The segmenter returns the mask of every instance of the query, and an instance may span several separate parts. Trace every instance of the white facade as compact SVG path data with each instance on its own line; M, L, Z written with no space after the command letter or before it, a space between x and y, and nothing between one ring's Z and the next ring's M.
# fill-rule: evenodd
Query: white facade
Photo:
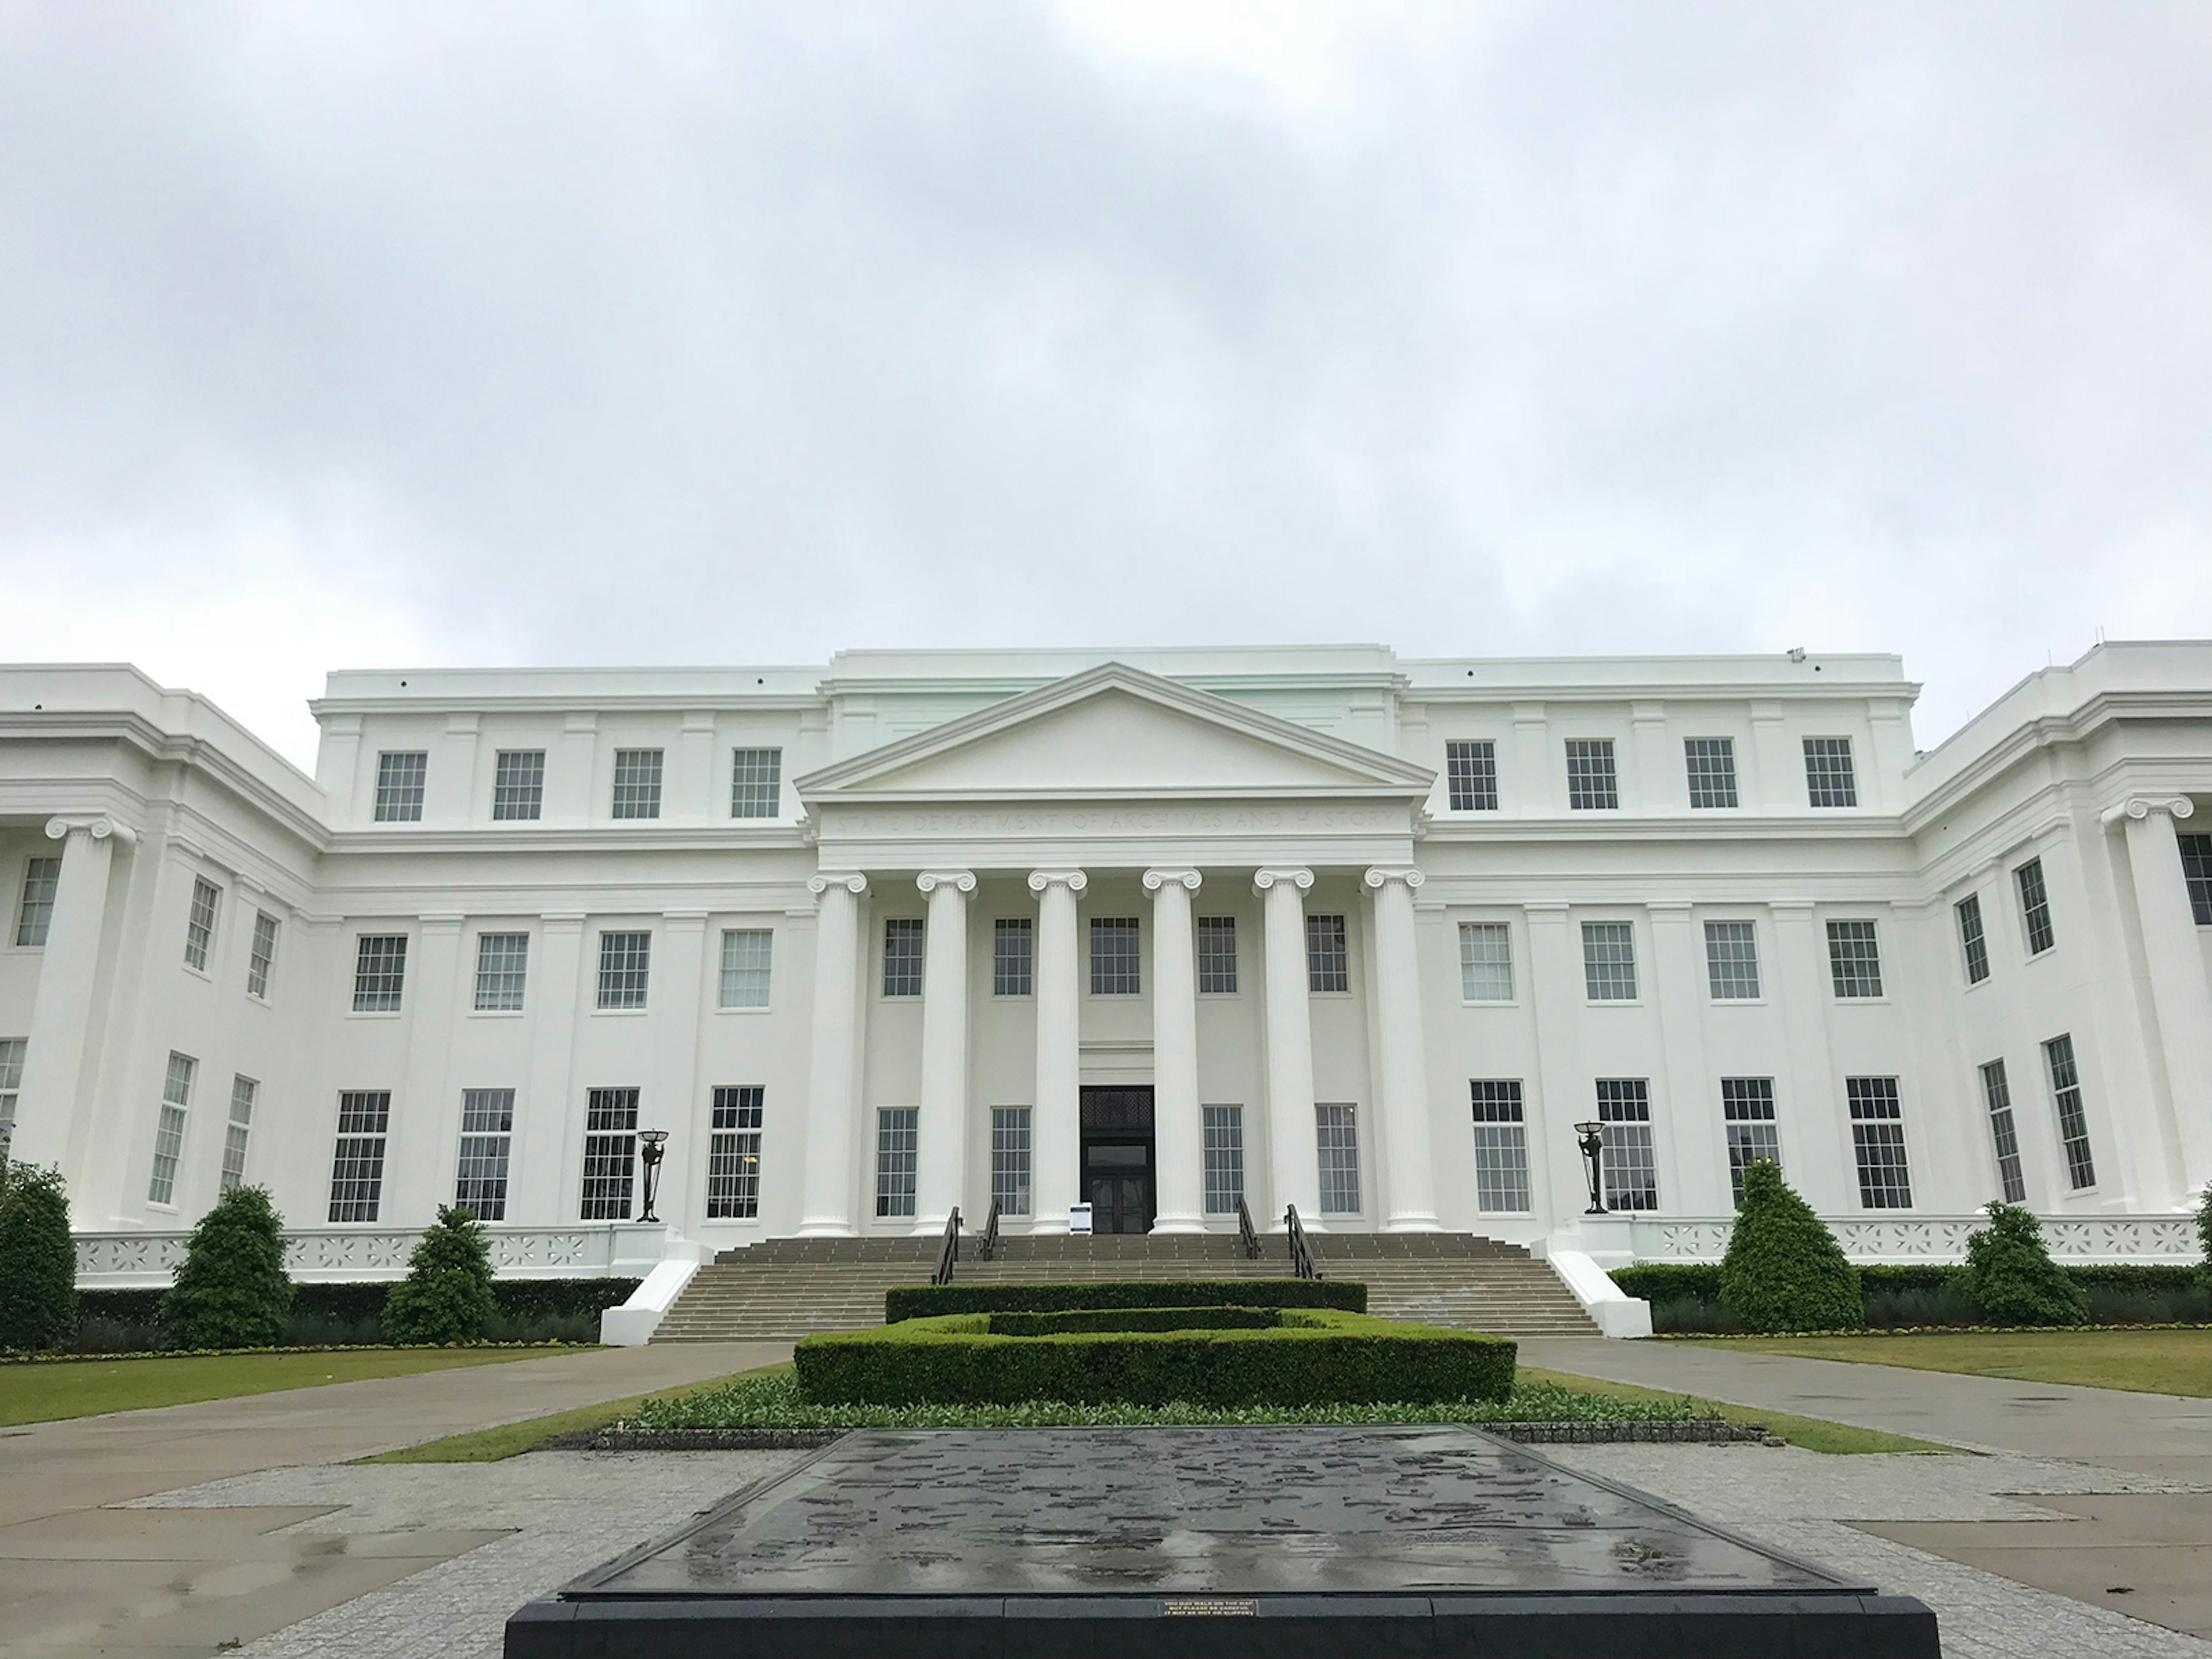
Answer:
M1948 1252L1962 1216L2006 1190L2077 1229L2075 1255L2184 1249L2181 1215L2212 1163L2212 644L2123 644L2031 677L1936 751L1916 757L1907 720L1915 690L1893 657L1403 660L1380 647L1088 653L847 653L821 669L348 672L331 677L312 781L205 702L118 666L0 669L0 1116L12 1107L14 1156L63 1169L86 1233L165 1233L189 1224L231 1177L266 1183L293 1224L339 1236L420 1227L459 1193L520 1231L573 1237L635 1211L633 1131L669 1132L659 1212L685 1244L721 1249L775 1236L937 1232L954 1205L977 1227L999 1188L1007 1230L1059 1228L1084 1198L1108 1224L1232 1229L1231 1122L1253 1216L1335 1231L1448 1229L1624 1257L1711 1255L1731 1208L1729 1139L1777 1151L1792 1182L1869 1255ZM1612 1220L1589 1219L1576 1122L1608 1121ZM1960 902L1978 902L1984 976L1970 977ZM2010 1144L1990 1107L1996 1061L2008 1093Z

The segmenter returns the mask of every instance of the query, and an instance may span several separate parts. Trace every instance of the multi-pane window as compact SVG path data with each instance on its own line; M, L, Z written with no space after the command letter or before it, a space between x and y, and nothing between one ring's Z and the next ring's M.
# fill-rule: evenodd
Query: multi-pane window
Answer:
M1320 1103L1316 1106L1319 1180L1319 1201L1322 1214L1351 1214L1360 1209L1359 1170L1355 1106L1348 1103Z
M2185 883L2195 924L2200 927L2212 927L2212 834L2196 833L2177 836Z
M615 752L611 815L616 819L657 819L660 815L664 751L659 749L618 750Z
M878 1218L912 1217L915 1212L915 1182L918 1127L917 1109L881 1109L878 1113L877 1160L875 1213Z
M188 909L185 959L188 966L203 972L207 970L216 923L221 895L219 889L204 878L196 877Z
M765 1008L769 1006L772 971L773 933L771 929L733 929L722 932L717 1006L723 1008Z
M1497 811L1498 805L1495 745L1491 740L1451 740L1446 745L1448 800L1451 811Z
M924 921L918 918L890 918L885 922L883 967L883 995L886 997L919 997L923 990Z
M777 817L780 807L781 749L772 748L739 748L733 751L732 799L732 818L763 818Z
M1343 915L1316 914L1305 917L1309 991L1315 994L1348 992L1349 985L1346 920Z
M57 857L33 857L27 861L21 890L15 942L17 946L37 948L46 945L58 890L62 860Z
M1851 740L1846 737L1805 738L1803 746L1809 805L1814 807L1854 807L1857 805Z
M455 1182L454 1206L470 1211L481 1221L503 1221L507 1190L515 1091L510 1088L464 1090Z
M1515 993L1510 927L1504 923L1462 922L1459 929L1463 1000L1472 1002L1510 1002Z
M1632 924L1626 922L1584 922L1582 927L1587 995L1591 1001L1637 1000L1638 989Z
M519 1012L524 1008L527 974L529 936L520 932L480 934L473 1005L477 1012Z
M636 1143L640 1091L635 1087L590 1089L587 1092L586 1132L585 1136L580 1211L581 1219L622 1220L629 1219L636 1161Z
M353 1002L354 1012L399 1012L402 1005L408 943L405 935L362 935L358 939Z
M1990 970L1981 908L1978 894L1969 894L1954 906L1962 949L1965 969L1969 984L1978 984L1989 979Z
M2070 1034L2063 1034L2044 1042L2043 1047L2070 1187L2077 1191L2094 1186L2096 1179L2074 1046Z
M1656 1212L1658 1203L1655 1146L1650 1124L1647 1080L1639 1079L1595 1080L1598 1119L1604 1127L1601 1159L1601 1188L1607 1209Z
M1028 1216L1031 1210L1031 1112L1029 1107L1000 1107L991 1109L991 1194L994 1201L1006 1215Z
M604 932L600 938L597 1006L601 1010L640 1010L647 1006L650 968L651 933L644 931Z
M758 1214L764 1090L761 1085L717 1085L713 1091L706 1214L709 1218L755 1219Z
M546 753L542 750L498 750L496 754L491 816L496 821L535 821L542 816Z
M16 1115L27 1042L23 1038L0 1039L0 1161L6 1159Z
M198 1067L194 1058L173 1052L168 1057L155 1143L148 1195L149 1202L167 1206L173 1203L177 1172L181 1156L190 1100Z
M1565 744L1570 809L1576 810L1613 810L1619 807L1618 780L1612 739L1568 739Z
M328 1212L330 1223L375 1223L379 1218L391 1100L389 1091L342 1091L339 1099Z
M428 751L386 751L380 754L374 806L374 819L378 822L416 822L422 817Z
M1764 1161L1780 1165L1772 1079L1765 1078L1723 1079L1721 1083L1724 1127L1733 1196L1738 1206L1743 1201L1743 1169L1752 1162Z
M2021 908L2025 939L2030 956L2039 955L2051 949L2056 942L2043 869L2039 858L2027 861L2014 872Z
M1894 1077L1847 1078L1846 1088L1862 1204L1864 1208L1908 1208L1912 1205L1907 1154L1897 1080Z
M258 1097L258 1081L240 1074L234 1076L219 1179L219 1192L227 1193L241 1184L244 1180L252 1117Z
M1231 915L1196 918L1196 990L1201 994L1230 994L1238 992L1237 957L1236 919Z
M1982 1065L1979 1069L2002 1197L2006 1203L2019 1204L2026 1201L2026 1187L2005 1064L2002 1058Z
M1522 1213L1530 1208L1521 1081L1474 1079L1470 1081L1478 1208L1486 1212Z
M993 959L993 995L1001 997L1025 997L1033 994L1034 929L1030 918L996 918L994 926Z
M1090 921L1090 991L1092 995L1134 995L1139 993L1139 922L1138 918L1093 917Z
M1735 808L1740 805L1732 738L1686 738L1685 746L1689 805L1693 808Z
M1876 925L1872 920L1828 921L1826 933L1834 996L1839 999L1867 999L1881 997L1883 994Z
M1762 995L1754 924L1747 921L1709 921L1704 925L1711 996L1716 1000L1756 1000Z
M250 995L261 1000L268 998L280 926L277 917L264 911L257 911L249 952L246 988Z
M1211 1105L1202 1108L1204 1207L1208 1214L1234 1214L1244 1195L1243 1110L1241 1105Z

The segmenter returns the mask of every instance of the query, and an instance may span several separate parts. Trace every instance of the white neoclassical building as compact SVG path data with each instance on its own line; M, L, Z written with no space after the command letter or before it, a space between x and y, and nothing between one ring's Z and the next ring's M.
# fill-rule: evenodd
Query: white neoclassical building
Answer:
M118 666L0 669L0 1106L15 1156L65 1171L79 1227L122 1273L240 1179L265 1183L329 1271L391 1269L398 1241L456 1200L494 1221L510 1267L593 1267L780 1237L935 1233L953 1207L1010 1231L1063 1230L1081 1202L1100 1231L1233 1229L1240 1198L1267 1229L1291 1206L1322 1231L1445 1229L1620 1260L1714 1255L1743 1158L1770 1156L1865 1256L1954 1254L1974 1207L1998 1196L2031 1204L2074 1255L2185 1255L2185 1210L2212 1158L2212 644L2113 644L2027 679L1932 753L1915 753L1901 664L1883 655L1409 661L1382 647L848 653L823 668L340 672L329 679L316 776L303 776L208 702ZM667 1133L657 1228L640 1228L639 1135ZM1605 1216L1591 1216L1574 1125L1602 1123Z

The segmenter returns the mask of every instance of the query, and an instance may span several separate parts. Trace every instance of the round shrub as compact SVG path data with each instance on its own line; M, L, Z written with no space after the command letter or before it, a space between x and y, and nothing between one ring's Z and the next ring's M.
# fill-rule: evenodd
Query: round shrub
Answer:
M1720 1297L1728 1313L1747 1330L1762 1333L1859 1328L1865 1321L1858 1271L1846 1260L1837 1241L1802 1199L1784 1182L1778 1165L1759 1159L1744 1167L1742 1200L1719 1273Z
M407 1279L393 1288L384 1305L382 1322L386 1338L400 1344L449 1344L483 1340L496 1310L488 1249L481 1224L471 1210L441 1206L435 1224L427 1231L412 1252Z
M173 1346L198 1349L271 1346L282 1340L294 1292L283 1264L283 1220L264 1188L241 1185L226 1193L195 1226L173 1286L161 1303L160 1321L166 1340Z
M2212 1284L2212 1182L2208 1182L2201 1196L2196 1218L2197 1229L2204 1258L2203 1273L2208 1284Z
M65 1185L58 1171L0 1160L0 1349L40 1350L56 1347L75 1336L78 1318L75 1248L71 1239Z
M2037 1218L2024 1207L1994 1201L1987 1206L1990 1225L1969 1234L1963 1287L1990 1322L2002 1325L2071 1325L2087 1322L2090 1312L2081 1286L2050 1258Z

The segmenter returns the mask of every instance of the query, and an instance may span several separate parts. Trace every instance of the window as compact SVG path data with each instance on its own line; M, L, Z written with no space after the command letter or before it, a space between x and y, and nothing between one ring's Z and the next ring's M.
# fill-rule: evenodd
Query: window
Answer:
M149 1202L167 1206L173 1204L176 1179L182 1148L191 1094L196 1076L197 1062L193 1058L174 1052L169 1054L157 1125L148 1195Z
M2200 927L2212 927L2212 834L2199 833L2177 836L2186 884L2195 924Z
M546 753L541 750L496 751L491 817L499 821L533 821L541 818Z
M6 1158L15 1124L27 1040L21 1038L0 1039L0 1162Z
M1236 919L1231 915L1196 918L1197 990L1200 994L1233 994L1238 992L1237 957Z
M1872 921L1829 921L1826 928L1834 995L1839 999L1881 998L1883 994L1875 922Z
M1139 919L1093 917L1090 921L1090 989L1091 995L1133 995L1139 994Z
M994 1201L1006 1215L1028 1216L1031 1210L1031 1112L1029 1107L1002 1107L991 1109L991 1194Z
M2096 1179L2081 1094L2074 1044L2069 1034L2063 1034L2045 1042L2043 1045L2070 1188L2077 1192L2094 1186Z
M353 1004L355 1012L395 1012L401 1010L408 942L405 935L362 935L358 940Z
M630 1217L635 1156L640 1090L631 1087L588 1090L580 1210L581 1218L626 1220Z
M1639 1079L1597 1079L1595 1086L1599 1121L1605 1126L1601 1158L1601 1185L1608 1210L1656 1211L1658 1206L1655 1149L1650 1120L1647 1080Z
M1620 805L1613 741L1609 739L1569 739L1565 744L1570 810L1616 810Z
M1498 806L1494 743L1488 740L1452 740L1446 744L1448 798L1451 811L1497 811Z
M611 815L615 819L656 819L659 817L664 752L658 749L618 750L615 752Z
M1024 997L1033 994L1033 924L1030 918L998 918L994 925L993 994L998 997Z
M188 966L203 972L207 970L220 902L220 890L205 879L196 877L188 909L185 959Z
M718 1006L723 1008L765 1008L769 1006L773 943L772 929L734 929L722 933Z
M1346 918L1340 915L1308 915L1305 922L1310 993L1341 993L1348 991L1348 951Z
M1979 1069L2002 1197L2008 1204L2025 1203L2026 1189L2005 1064L2002 1058L1982 1065Z
M509 1088L464 1090L455 1182L454 1206L471 1212L480 1221L503 1221L507 1189L515 1091Z
M61 861L58 857L33 857L26 862L15 942L20 947L41 948L46 944L58 885Z
M477 1012L520 1012L525 1005L529 938L525 933L483 933L479 938L473 1006Z
M257 911L249 956L246 988L250 995L264 1001L268 995L280 925L277 918L266 912Z
M1238 1105L1211 1105L1202 1107L1204 1209L1209 1214L1234 1214L1244 1196L1244 1176L1242 1107Z
M1845 1082L1862 1203L1864 1208L1908 1208L1911 1204L1907 1153L1902 1123L1897 1079L1893 1077L1848 1078Z
M1711 995L1714 1000L1757 1000L1761 994L1754 923L1746 921L1715 921L1704 924Z
M2018 867L2014 872L2021 907L2025 937L2030 956L2037 956L2051 950L2056 943L2043 870L2039 857Z
M647 931L603 932L600 939L597 1005L600 1010L642 1010L647 1005L650 963L651 935Z
M1753 1160L1781 1164L1771 1079L1762 1078L1722 1079L1724 1127L1734 1201L1740 1206L1743 1196L1743 1170Z
M706 1215L710 1218L749 1219L757 1218L764 1092L760 1085L717 1086L713 1090Z
M388 1091L341 1092L339 1101L328 1214L330 1223L375 1223L379 1218L391 1096Z
M878 1217L912 1217L915 1212L915 1181L918 1110L910 1109L884 1109L878 1111L875 1215Z
M1854 807L1857 805L1850 738L1806 738L1803 742L1809 805L1814 808Z
M376 822L415 822L422 819L427 767L427 751L387 751L380 753L373 817Z
M1692 738L1684 739L1689 804L1692 809L1737 808L1739 800L1732 739L1728 738Z
M740 748L733 750L732 811L732 818L771 818L779 816L781 753L780 748Z
M234 1081L219 1181L219 1193L227 1193L243 1183L252 1116L258 1097L258 1080L237 1074Z
M891 918L885 922L883 972L883 994L886 997L919 997L922 993L924 921L917 918Z
M1589 1000L1635 1000L1638 994L1632 924L1624 922L1586 922L1582 925L1587 994Z
M1530 1208L1522 1090L1520 1080L1470 1080L1478 1207L1485 1212L1526 1213Z
M1360 1208L1358 1158L1354 1105L1322 1103L1316 1106L1321 1211L1324 1214L1352 1214Z
M1954 906L1963 952L1965 969L1969 985L1982 983L1990 977L1990 970L1986 940L1978 894L1970 894Z
M1463 1000L1472 1002L1510 1002L1515 997L1510 926L1504 923L1462 923L1459 929Z

